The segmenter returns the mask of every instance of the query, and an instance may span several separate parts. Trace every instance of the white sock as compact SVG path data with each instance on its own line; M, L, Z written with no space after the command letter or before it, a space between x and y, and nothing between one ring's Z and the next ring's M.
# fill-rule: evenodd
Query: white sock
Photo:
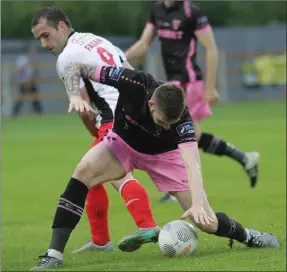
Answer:
M59 260L63 260L63 254L60 252L56 250L52 249L48 249L47 254L48 256L53 257Z
M250 232L246 227L245 230L245 231L247 235L246 241L245 239L244 243L247 243L250 239Z

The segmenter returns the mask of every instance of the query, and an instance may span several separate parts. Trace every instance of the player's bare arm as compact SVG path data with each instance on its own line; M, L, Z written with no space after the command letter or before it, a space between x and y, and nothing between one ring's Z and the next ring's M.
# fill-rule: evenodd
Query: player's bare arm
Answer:
M96 118L95 114L94 114L90 112L78 112L78 114L82 122L93 137L98 137L98 130L96 126L95 125L95 120ZM90 100L85 86L81 90L81 96L83 100L90 104Z
M139 40L130 47L125 53L126 56L129 61L133 61L145 55L149 49L152 42L155 36L155 32L154 27L153 27L149 24L147 24Z
M204 195L203 182L201 170L201 166L199 154L198 147L196 142L184 143L186 144L179 145L179 149L185 165L188 175L188 181L191 193L192 199L192 207L183 214L182 219L187 217L192 216L196 224L208 225L215 221L209 216L208 216L203 206L203 200Z
M64 73L65 75L63 80L64 80L66 91L68 95L70 102L68 112L72 112L74 110L77 112L88 112L95 113L94 109L91 107L90 103L89 103L82 98L81 94L80 81L81 75L79 67L79 64L69 63L71 64L66 65L64 69ZM85 67L84 65L83 70L85 70L86 66Z
M215 87L216 85L216 78L218 62L218 51L215 39L211 28L208 28L207 30L196 33L197 38L201 44L202 44L205 49L206 53L206 72L205 93L205 99L207 103L213 104L217 102L219 97Z

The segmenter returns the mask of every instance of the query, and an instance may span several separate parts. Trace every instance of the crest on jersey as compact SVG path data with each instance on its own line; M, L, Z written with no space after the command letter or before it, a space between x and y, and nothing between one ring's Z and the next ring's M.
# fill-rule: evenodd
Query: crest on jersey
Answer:
M181 20L174 19L173 21L172 19L172 24L173 30L176 30L174 31L178 30L179 27L181 23Z
M177 132L179 136L182 136L189 133L194 133L194 130L193 123L190 121L183 123L176 127Z
M124 69L123 67L112 67L110 70L109 74L109 78L112 80L118 81Z

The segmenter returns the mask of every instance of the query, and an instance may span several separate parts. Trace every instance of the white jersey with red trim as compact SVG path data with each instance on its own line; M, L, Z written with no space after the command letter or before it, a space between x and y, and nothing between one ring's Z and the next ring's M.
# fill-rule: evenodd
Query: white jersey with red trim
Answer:
M97 36L91 33L85 33L73 32L69 37L67 44L63 51L59 56L57 62L57 71L60 78L64 81L65 75L65 68L71 63L79 63L91 65L100 65L98 66L107 65L118 66L122 67L122 64L126 59L123 52L103 37ZM81 81L80 87L86 87L90 99L97 111L97 125L98 127L105 123L113 121L114 113L118 98L119 95L118 90L112 87L97 83L88 79L83 78Z

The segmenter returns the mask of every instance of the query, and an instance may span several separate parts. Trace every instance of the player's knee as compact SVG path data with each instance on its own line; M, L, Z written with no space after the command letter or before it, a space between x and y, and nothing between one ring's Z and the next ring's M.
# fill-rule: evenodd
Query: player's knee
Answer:
M91 182L95 175L95 173L91 163L88 163L90 162L86 160L82 160L77 166L74 172L73 177L79 180L85 184L89 187L91 187Z

